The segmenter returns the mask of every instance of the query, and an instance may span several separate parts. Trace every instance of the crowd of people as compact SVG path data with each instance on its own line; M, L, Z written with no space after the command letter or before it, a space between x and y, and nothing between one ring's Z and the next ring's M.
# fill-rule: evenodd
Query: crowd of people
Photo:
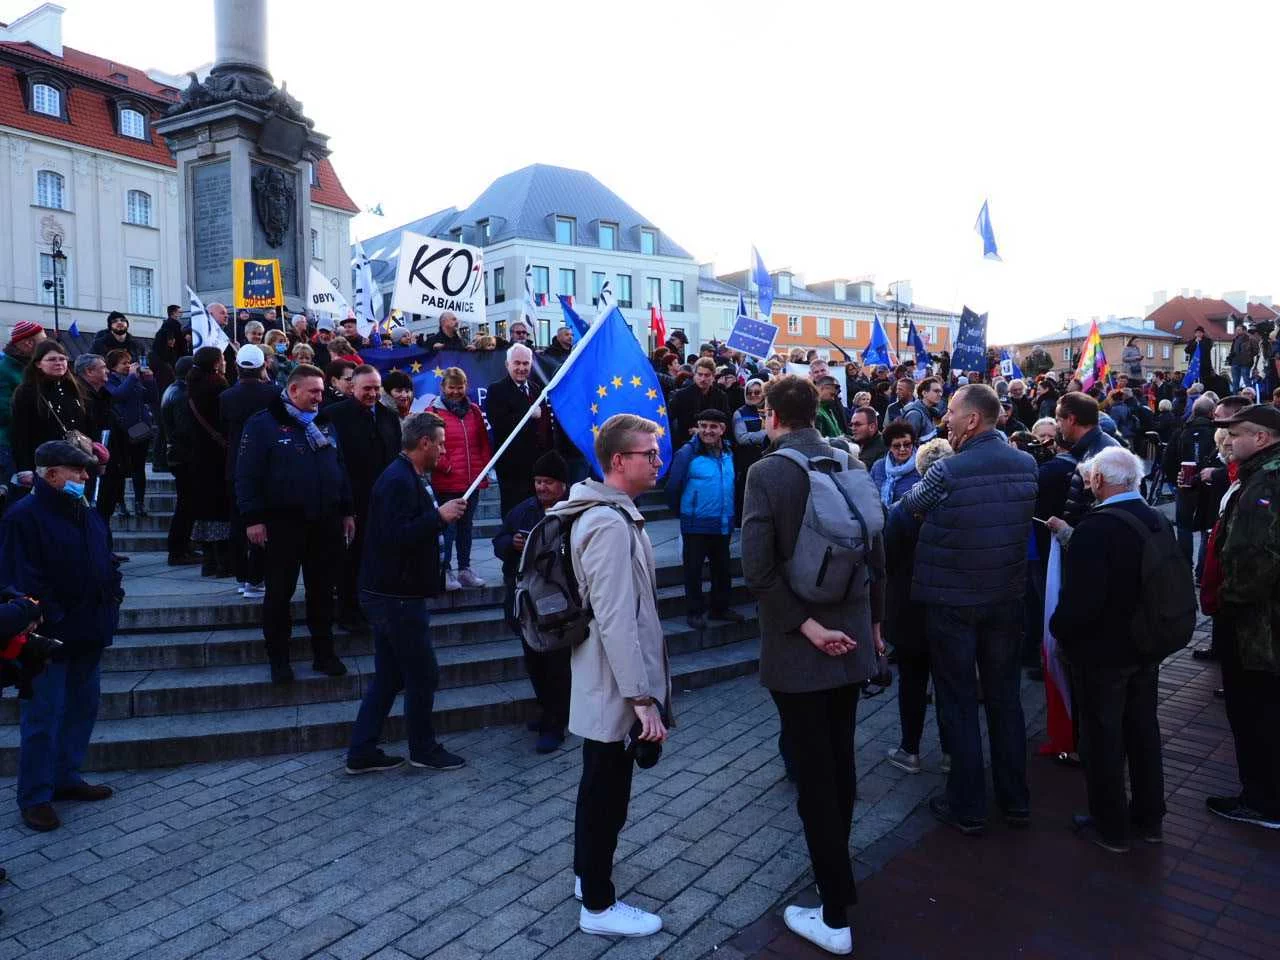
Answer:
M1071 731L1052 759L1083 770L1090 805L1070 826L1114 854L1161 841L1164 798L1156 693L1161 659L1187 642L1198 610L1213 617L1213 645L1194 655L1219 660L1243 792L1207 801L1212 813L1239 822L1280 829L1280 752L1271 733L1280 717L1280 651L1275 584L1280 581L1280 408L1220 382L1201 331L1187 346L1199 363L1200 383L1123 374L1091 388L1046 370L1026 379L951 369L945 354L924 370L830 362L810 351L758 361L707 343L695 355L679 333L650 356L666 399L673 461L662 464L659 425L633 414L610 417L594 437L595 477L546 400L528 328L517 324L504 344L506 374L472 401L466 372L450 365L425 411L413 412L413 382L365 364L354 322L258 320L213 303L207 310L234 337L228 349L182 350L188 336L173 311L147 353L119 314L76 362L35 324L17 323L0 362L1 454L11 502L0 525L0 583L38 602L42 631L66 643L24 702L18 801L25 823L40 831L59 826L53 800L103 800L111 791L79 774L97 710L99 659L114 630L123 583L107 520L124 508L125 480L133 484L134 514L144 513L147 453L177 481L167 561L236 582L243 597L260 602L272 683L294 682L291 603L301 573L313 672L344 675L333 628L372 633L375 669L354 722L345 770L354 775L398 769L407 759L383 752L378 740L397 694L404 692L409 764L444 771L466 764L439 741L431 718L438 677L428 600L486 584L473 567L478 489L496 483L503 521L490 546L502 564L507 622L520 637L537 704L534 750L553 753L571 732L584 741L573 856L582 930L639 937L662 929L659 916L619 902L610 876L636 765L651 766L675 721L652 545L636 502L669 466L663 493L680 526L688 625L744 621L732 602L731 545L740 536L743 577L758 606L761 675L781 718L780 753L794 787L822 906L785 910L788 927L833 954L853 950L848 908L857 900L848 846L857 787L853 759L857 705L898 664L901 737L888 762L917 775L932 685L946 789L928 802L936 819L972 837L991 827L979 710L986 714L996 816L1013 830L1032 818L1021 671L1050 683L1065 673ZM549 529L561 538L538 577L559 565L565 605L585 626L579 643L553 642L529 625L527 554ZM449 314L419 345L435 351L475 347ZM566 327L541 354L561 363L574 343ZM1149 504L1170 488L1176 500L1172 524ZM492 451L511 441L491 473Z

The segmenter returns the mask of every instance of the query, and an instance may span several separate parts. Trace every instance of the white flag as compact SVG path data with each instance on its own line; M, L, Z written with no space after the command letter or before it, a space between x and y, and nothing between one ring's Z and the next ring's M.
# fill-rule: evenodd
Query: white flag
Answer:
M355 246L355 255L352 264L355 274L354 301L358 335L367 339L376 327L381 313L381 295L373 278L371 263L361 243L357 242Z
M230 341L220 325L208 314L205 305L188 285L187 290L189 298L190 324L192 333L192 353L204 346L212 346L224 351Z
M526 261L524 280L524 293L523 318L529 328L531 335L537 330L537 304L533 292L532 267L530 263Z
M606 279L596 297L597 305L597 312L592 322L600 320L612 309L615 304L610 281Z
M346 317L351 308L342 294L334 285L313 263L310 268L308 290L308 301L310 310L314 313L322 313L342 318Z

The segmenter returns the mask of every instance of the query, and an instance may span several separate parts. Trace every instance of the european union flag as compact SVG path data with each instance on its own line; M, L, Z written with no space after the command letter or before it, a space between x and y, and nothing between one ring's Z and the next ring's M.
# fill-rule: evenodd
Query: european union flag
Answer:
M875 314L871 337L866 347L863 351L861 361L863 365L878 365L890 367L894 366L890 344L881 319Z
M929 355L915 325L914 320L910 320L907 340L908 344L914 351L916 368L915 375L917 379L923 379L930 360Z
M361 351L362 358L384 375L393 371L405 373L412 379L414 388L414 410L423 410L431 398L441 393L441 380L446 369L453 367L461 368L467 376L467 391L470 399L483 407L488 385L505 377L505 354L501 351L475 351L443 350L432 354L420 347L415 346L406 348L368 349Z
M765 266L757 250L753 245L752 250L754 265L751 279L756 283L758 289L759 311L764 317L770 317L774 296L774 286L772 278Z
M582 453L597 475L604 475L594 453L594 439L602 425L613 415L626 413L639 415L658 422L660 455L663 463L659 476L665 474L672 455L668 416L664 397L656 374L616 305L606 316L593 324L587 336L575 349L548 387L550 403L561 427Z
M975 224L975 231L981 236L983 243L983 252L984 258L997 260L1001 259L999 255L989 212L988 202L985 199Z
M1200 352L1198 348L1193 353L1181 386L1188 388L1193 384L1200 381L1201 369Z
M77 323L73 320L68 330L70 336L75 339L79 339L80 333Z
M979 315L967 307L963 307L956 340L952 353L951 368L959 372L968 371L986 371L987 314Z

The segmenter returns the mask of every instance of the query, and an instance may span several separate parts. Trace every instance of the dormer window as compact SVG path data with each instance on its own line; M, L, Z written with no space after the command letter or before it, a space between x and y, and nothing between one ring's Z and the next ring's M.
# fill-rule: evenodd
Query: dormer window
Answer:
M142 140L147 140L146 119L143 113L131 107L121 107L119 111L119 131L121 136Z
M777 288L778 296L783 297L790 297L792 294L792 278L790 273L781 273L778 277Z
M572 218L564 217L557 217L555 221L555 243L565 245L574 245L574 232L575 223Z
M62 106L62 91L52 85L44 83L34 83L31 89L31 108L33 112L61 119L63 115Z
M833 287L834 299L842 301L847 299L847 284L843 281L836 281Z
M656 231L648 229L642 229L640 232L640 252L644 255L656 255L657 241L657 235Z
M491 221L487 218L477 222L477 228L478 238L480 245L487 245L491 240Z
M599 227L599 248L605 250L615 250L617 247L617 225L610 223L601 223Z

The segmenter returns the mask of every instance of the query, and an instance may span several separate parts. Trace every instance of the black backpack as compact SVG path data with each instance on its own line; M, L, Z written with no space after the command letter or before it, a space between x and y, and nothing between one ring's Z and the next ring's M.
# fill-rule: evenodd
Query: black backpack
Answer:
M1178 546L1173 529L1166 518L1159 516L1160 529L1154 531L1123 507L1103 508L1137 532L1142 542L1141 573L1141 601L1130 624L1131 635L1138 650L1145 657L1158 661L1183 648L1190 642L1196 624L1197 612L1194 583L1190 567Z

